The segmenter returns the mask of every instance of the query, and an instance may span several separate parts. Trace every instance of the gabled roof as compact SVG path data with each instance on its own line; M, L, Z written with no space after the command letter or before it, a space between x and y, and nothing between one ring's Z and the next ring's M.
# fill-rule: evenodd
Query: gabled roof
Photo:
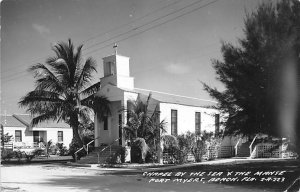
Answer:
M184 105L190 106L201 107L210 108L208 107L216 106L217 102L212 100L208 100L190 97L178 95L167 93L157 91L149 90L138 88L132 89L134 90L123 88L119 88L127 92L132 92L145 95L147 96L150 92L152 94L152 98L162 103L168 103Z
M14 127L29 127L33 118L31 115L27 114L17 114L19 115L14 114L12 115L1 116L1 123L3 126ZM63 122L50 121L46 121L41 123L33 127L46 128L66 128L70 127L69 125Z
M1 115L1 125L2 125L6 127L26 127L26 125L25 125L21 122L11 115Z

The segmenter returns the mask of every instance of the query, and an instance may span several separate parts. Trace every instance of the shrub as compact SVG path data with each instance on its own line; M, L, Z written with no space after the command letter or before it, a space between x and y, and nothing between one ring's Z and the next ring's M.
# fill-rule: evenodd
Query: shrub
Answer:
M107 158L106 163L109 164L117 164L124 163L125 161L126 152L127 152L125 147L121 147L121 148L117 150L117 152L109 156L111 157Z
M49 148L49 154L54 155L56 155L58 152L58 147L55 145L51 145Z
M153 149L149 148L149 150L146 155L145 160L146 163L151 163L158 162L157 153L155 149Z
M207 160L211 160L217 158L218 158L218 153L220 149L221 145L222 138L218 136L213 136L209 137L206 141L206 146Z
M180 155L178 159L179 163L183 163L187 162L188 155L191 154L192 154L193 149L196 147L196 138L195 134L188 131L186 134L182 134L178 136L177 135L178 142L178 146L180 151L181 151Z
M206 149L207 147L206 143L204 139L200 139L196 140L196 146L192 149L192 153L194 157L196 162L201 162L203 157L206 153Z
M201 135L198 136L188 131L184 134L179 135L176 137L170 135L166 135L162 136L163 145L166 156L165 163L187 163L189 155L193 155L195 162L201 162L205 155L210 159L216 158L221 144L221 137L216 135L216 138L212 132L209 133L204 131Z
M7 132L6 134L2 134L1 137L1 145L4 146L4 143L9 143L11 141L12 137L12 135L9 135Z
M14 157L14 151L13 151L10 149L5 149L5 148L1 150L1 159L4 161L8 161L12 158Z
M47 157L46 151L42 149L38 148L39 149L36 149L33 151L29 153L27 153L23 152L24 157L25 157L27 162L31 161L31 160L37 156L46 155Z
M52 140L47 141L49 142L43 142L43 143L45 147L45 154L48 158L50 154L55 154L56 150L54 145L53 144Z
M300 157L300 155L296 152L297 150L296 145L293 143L289 141L284 141L282 144L282 149L281 153L284 158L288 157L291 158L299 159Z
M149 150L149 148L145 141L145 139L141 138L136 138L133 142L131 146L131 162L136 163L144 163L145 161L146 155Z
M58 154L60 156L64 156L69 155L69 151L66 146L63 145L63 143L56 143L57 153L55 154Z
M161 138L161 140L163 143L164 163L171 164L178 163L181 156L179 148L179 144L178 140L175 136L171 135L163 135Z
M19 150L15 151L13 151L14 153L14 158L17 158L18 162L20 162L23 156L24 157L26 156L24 154L26 153L23 153Z
M27 161L25 162L30 162L31 160L37 156L39 156L45 154L45 150L39 148L27 153L19 150L15 151L4 149L1 152L1 159L5 162L10 161L12 159L17 159L18 162L20 162L25 159Z
M163 135L161 138L162 143L163 141L163 148L166 149L164 148L168 149L174 147L176 147L174 148L178 147L178 141L176 137L172 135Z

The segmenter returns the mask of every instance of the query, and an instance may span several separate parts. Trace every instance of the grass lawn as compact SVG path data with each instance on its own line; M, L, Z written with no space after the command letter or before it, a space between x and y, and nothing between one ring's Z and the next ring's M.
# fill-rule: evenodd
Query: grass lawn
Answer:
M4 161L2 159L1 164L19 164L34 163L51 162L58 162L71 161L73 159L72 156L62 156L52 155L48 157L44 156L37 156L32 159L29 161L25 158L24 157L19 159L15 158L12 158L8 160Z
M70 166L60 163L41 163L17 165L1 165L1 175L2 191L11 192L38 192L42 191L49 192L71 192L75 191L86 192L106 191L117 192L122 191L141 192L179 192L183 191L190 192L216 192L274 192L279 191L283 192L299 175L299 161L293 160L281 160L263 159L249 160L221 159L219 160L206 162L198 164L187 164L180 166L174 166L150 168L147 166L139 166L123 168L80 167ZM283 182L270 181L257 181L243 180L246 177L257 179L266 178L284 177ZM144 173L153 173L166 174L171 173L174 175L168 176L145 176ZM184 182L192 178L204 178L204 182ZM265 173L276 173L277 175L268 176L254 175L258 170L260 174ZM220 181L220 179L229 178L234 178L237 177L237 181ZM228 172L232 172L232 174L238 173L238 176L227 176ZM174 179L181 179L182 182L173 182ZM162 180L170 179L170 182L159 182ZM153 179L159 180L157 182L149 182ZM173 176L179 172L182 176ZM199 174L198 177L190 173ZM214 181L209 182L213 177ZM300 191L295 189L290 191Z

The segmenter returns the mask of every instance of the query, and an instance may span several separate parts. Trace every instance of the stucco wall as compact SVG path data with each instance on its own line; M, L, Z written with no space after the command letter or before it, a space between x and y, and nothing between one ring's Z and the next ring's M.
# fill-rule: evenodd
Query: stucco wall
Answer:
M8 134L13 136L12 140L10 140L14 142L15 140L15 130L21 130L22 134L22 141L25 142L33 142L32 133L32 132L28 132L27 130L25 134L26 127L4 127L3 130L4 134L8 133ZM31 135L29 134L31 133Z
M105 131L103 130L104 124L98 118L96 114L94 118L95 134L95 138L97 138L94 143L96 147L100 146L103 143L109 144L110 143L114 140L113 138L117 139L119 135L111 135L114 133L110 131ZM114 103L116 101L120 103L118 105L119 109L124 106L124 91L114 86L108 84L108 85L105 86L101 88L101 90L95 95L101 96L105 96L110 102ZM111 121L113 117L109 117L108 120L108 124L109 130L112 130L109 128L113 125ZM112 112L110 113L114 116L118 117L117 112L110 111ZM111 107L114 108L114 106Z
M95 141L95 147L102 145L100 144L109 144L119 138L119 115L121 113L122 114L122 120L123 124L127 123L125 122L127 118L125 113L122 113L120 111L120 109L126 109L127 107L127 101L130 100L136 100L138 94L130 92L125 92L120 89L110 85L107 85L99 92L97 94L107 97L111 102L111 114L112 114L108 119L108 130L104 130L104 123L102 122L95 115L95 138L100 138ZM118 146L118 141L114 143ZM124 140L123 138L122 145L124 145Z
M73 136L73 134L72 129L68 129L54 128L49 128L49 130L47 132L47 141L52 140L53 143L57 143L58 141L58 131L63 131L63 144L68 148L70 143L71 143Z
M95 122L95 129L97 129L96 136L96 137L100 137L99 138L95 144L95 146L99 146L102 144L111 144L114 140L116 145L118 145L119 141L115 141L115 140L119 138L119 114L122 112L120 111L122 108L121 101L112 101L110 106L111 112L111 116L108 117L108 129L106 130L104 130L104 122L96 118L97 122L96 124Z
M129 59L131 58L127 57L118 55L116 57L116 66L117 74L123 76L127 76L127 78L130 74L129 73L130 68L129 70Z
M160 103L160 109L161 113L160 116L160 120L165 120L166 122L166 129L167 133L165 134L171 134L171 110L177 110L177 120L178 124L177 125L178 135L181 134L185 133L188 131L195 133L195 112L200 112L201 114L201 131L215 132L215 115L217 112L217 110L198 107L182 105L177 104L165 103Z

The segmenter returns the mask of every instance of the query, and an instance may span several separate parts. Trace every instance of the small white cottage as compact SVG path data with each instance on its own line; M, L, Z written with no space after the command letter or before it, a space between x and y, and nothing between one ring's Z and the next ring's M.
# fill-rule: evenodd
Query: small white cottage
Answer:
M29 114L22 114L18 115L14 114L12 115L1 115L1 127L3 128L2 133L5 134L7 133L12 136L11 144L14 150L18 149L27 148L34 148L39 146L41 142L48 142L50 139L54 144L61 143L68 148L73 136L73 132L69 125L63 122L59 122L49 121L40 123L36 126L31 126L31 122L32 118Z

